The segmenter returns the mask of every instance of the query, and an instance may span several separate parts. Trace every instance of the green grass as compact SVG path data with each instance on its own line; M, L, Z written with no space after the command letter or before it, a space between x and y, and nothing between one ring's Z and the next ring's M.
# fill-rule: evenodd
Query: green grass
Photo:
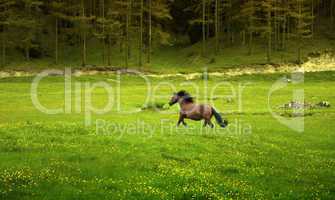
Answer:
M115 109L103 115L94 115L93 120L102 119L109 123L113 123L122 128L119 132L111 128L103 134L97 133L95 126L84 127L84 113L48 115L38 112L31 103L30 92L31 78L0 78L0 199L7 199L230 199L335 199L335 129L334 125L335 111L334 80L335 72L306 73L305 83L297 85L292 84L274 93L271 99L271 106L279 115L287 112L277 107L291 101L293 89L304 88L306 102L317 103L324 100L330 102L332 108L305 110L308 114L305 118L305 131L301 133L296 132L279 123L268 111L267 102L268 92L273 83L284 74L241 76L226 79L210 77L208 86L211 90L219 82L228 81L236 91L240 84L250 83L245 87L242 98L243 109L239 112L237 96L222 97L218 95L231 95L231 89L227 87L219 87L215 92L214 105L230 122L229 129L202 129L200 122L187 121L190 127L176 129L178 106L169 109L170 113L161 113L153 109L139 111L131 114L119 114ZM145 82L141 79L126 75L122 78L121 105L123 110L138 110L143 107L146 91ZM55 108L64 106L64 79L60 77L50 77L42 81L39 87L39 98L44 105ZM162 81L169 82L179 89L186 89L194 93L192 85L182 85L186 81L180 77L173 79L150 79L154 87ZM115 87L114 76L86 76L72 79L77 82L91 82L106 81ZM165 95L150 100L150 102L167 102L173 90L166 85L161 85L158 95ZM94 92L93 105L103 106L106 101L106 93L98 88ZM138 121L146 123L143 133L133 131ZM235 132L236 124L244 129L251 128L251 132ZM173 128L161 129L161 119L165 119L165 123ZM203 80L193 80L186 82L202 86ZM203 93L197 97L197 101L204 102Z
M215 55L214 48L214 40L210 39L206 44L207 48L205 57L200 56L202 46L201 42L193 45L185 44L177 44L170 46L155 46L152 55L152 62L150 66L146 64L141 70L159 73L177 73L202 72L205 65L209 71L222 71L228 68L242 67L247 66L258 67L268 63L266 55L267 51L267 47L264 42L265 38L256 38L254 42L253 52L250 56L248 53L248 45L241 45L241 38L237 37L233 45L229 41L225 41L218 55ZM81 53L79 47L65 46L60 45L60 49L59 64L55 66L53 57L54 53L51 47L47 54L50 55L40 59L34 59L28 62L24 58L22 54L12 50L8 52L9 55L7 59L8 63L2 70L14 70L37 71L48 68L64 68L64 66L75 68L81 68ZM329 51L334 51L335 42L334 38L326 37L324 34L315 35L313 39L306 39L303 43L302 56L305 61L310 53ZM272 51L272 63L278 64L297 63L297 41L292 37L287 43L286 50ZM106 66L102 61L102 46L99 41L92 39L88 41L87 56L87 69L94 69ZM121 52L118 45L112 49L112 66L119 68L125 67L124 58L124 52ZM138 63L138 57L137 42L133 40L129 68L140 69ZM142 59L146 60L145 55Z

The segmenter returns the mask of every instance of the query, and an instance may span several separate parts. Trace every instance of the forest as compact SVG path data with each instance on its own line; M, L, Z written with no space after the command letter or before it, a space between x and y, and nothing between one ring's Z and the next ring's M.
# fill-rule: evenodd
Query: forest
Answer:
M335 39L335 23L334 19L335 5L335 0L135 0L21 0L0 0L1 66L5 66L17 61L25 63L41 59L45 59L47 64L65 65L67 59L74 59L74 63L81 66L93 65L126 67L135 66L141 67L150 65L156 53L173 47L182 51L188 47L196 46L195 50L185 55L209 59L208 63L215 62L214 57L224 56L226 52L237 46L241 49L233 53L239 57L253 55L259 45L263 54L262 59L265 63L276 63L272 57L279 53L283 54L290 49L294 52L294 58L289 62L302 63L306 55L302 52L308 44L318 45L318 38L322 39L326 44ZM89 58L93 51L95 59Z

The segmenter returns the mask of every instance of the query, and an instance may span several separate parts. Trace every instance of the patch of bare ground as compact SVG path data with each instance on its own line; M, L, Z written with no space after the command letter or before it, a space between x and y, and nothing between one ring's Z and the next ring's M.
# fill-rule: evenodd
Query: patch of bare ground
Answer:
M232 68L228 68L219 72L208 72L208 76L215 76L219 77L226 76L235 76L257 74L269 74L280 73L303 72L312 72L331 71L335 71L335 55L331 53L327 53L321 55L313 56L309 57L307 61L301 65L293 64L268 64L260 66L244 66ZM200 78L204 76L204 73L196 72L198 73L190 73L186 74L180 73L173 73L169 74L163 73L153 73L147 70L126 69L118 67L95 67L91 68L87 67L86 68L76 69L72 70L72 74L75 76L99 75L100 74L104 75L120 73L123 74L137 74L141 73L148 77L158 78L181 77L190 80ZM0 71L0 78L11 77L21 77L34 76L39 72L25 71L17 71ZM52 72L48 75L53 76L62 76L64 72Z

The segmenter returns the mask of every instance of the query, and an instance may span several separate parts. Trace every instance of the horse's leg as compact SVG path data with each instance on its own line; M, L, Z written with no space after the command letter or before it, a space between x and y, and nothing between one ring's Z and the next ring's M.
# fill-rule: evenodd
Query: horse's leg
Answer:
M179 119L177 125L177 127L178 125L179 127L182 122L184 126L188 126L187 125L184 120L184 116L181 114L180 113Z
M211 118L205 118L205 121L204 126L205 128L207 124L208 125L212 128L214 128L214 126L212 122L211 123Z
M177 126L180 126L181 122L182 124L183 119L181 119L181 116L178 121Z
M184 118L182 122L185 127L187 127L187 125L185 121L184 122Z
M206 127L208 123L207 120L204 120L204 124L203 127Z
M214 128L214 124L210 121L212 120L208 120L208 122L207 122L211 128Z

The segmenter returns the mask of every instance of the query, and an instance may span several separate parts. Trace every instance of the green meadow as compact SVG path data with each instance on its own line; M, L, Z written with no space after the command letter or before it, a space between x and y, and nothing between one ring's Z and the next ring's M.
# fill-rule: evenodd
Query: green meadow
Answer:
M269 99L269 92L276 82L288 74L258 75L248 75L232 77L210 77L207 82L200 78L189 80L182 78L149 78L152 96L147 97L148 87L143 78L130 75L122 75L119 83L117 75L103 75L72 77L70 105L65 103L64 77L46 77L39 83L37 96L40 103L45 107L54 109L58 108L71 107L70 112L49 115L40 111L33 105L31 95L31 84L34 77L1 78L0 84L0 199L198 199L335 199L335 107L335 73L331 72L305 73L303 83L296 84L290 81L282 88L273 91ZM187 121L188 127L176 127L179 106L168 107L167 103L174 91L184 89L195 95L197 102L210 102L230 123L227 128L203 128L200 122ZM304 102L313 105L325 100L331 104L329 108L314 106L303 109L304 113L297 115L289 108L282 106L292 101L293 92L304 88ZM274 117L279 116L289 120L304 120L304 131L293 130ZM108 83L113 93L109 94L103 89L98 87L91 90L88 97L86 86L100 82ZM107 104L108 99L112 100L112 109L102 114L95 114L91 108L102 108ZM88 114L91 124L84 123L88 120ZM87 99L92 99L88 107ZM200 92L195 91L197 86Z

